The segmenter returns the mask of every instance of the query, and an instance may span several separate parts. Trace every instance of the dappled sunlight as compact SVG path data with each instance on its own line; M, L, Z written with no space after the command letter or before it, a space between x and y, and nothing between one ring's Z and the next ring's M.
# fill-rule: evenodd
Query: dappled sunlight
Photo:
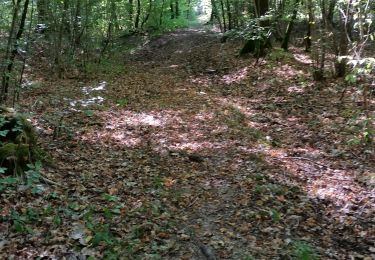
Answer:
M100 82L97 86L92 86L82 87L82 92L87 95L88 95L95 91L104 91L106 89L107 83L106 81L104 81Z
M100 129L95 128L85 133L81 138L86 141L90 141L94 143L101 142L108 143L112 142L119 146L130 147L152 145L156 151L160 151L164 149L177 150L186 150L195 151L211 149L221 149L227 147L231 142L218 141L210 134L219 135L223 132L228 131L227 127L221 125L217 120L214 113L210 113L202 111L187 117L182 115L182 111L174 111L168 110L137 113L125 110L121 111L103 112L98 115L101 119L107 123Z
M203 76L199 76L191 77L190 82L191 80L191 83L199 85L205 87L207 87L213 84L213 79L211 77L204 75Z
M188 138L182 139L184 138L180 138L180 140L176 140L169 145L165 147L156 147L155 151L159 151L163 148L167 148L171 150L185 150L197 152L197 151L208 150L215 150L228 148L229 145L230 147L230 142L215 142L205 141L199 142L191 141L190 142Z
M0 249L24 254L31 247L36 253L28 258L42 257L154 259L272 259L276 258L367 259L374 254L372 222L375 208L374 184L369 181L374 175L371 143L366 139L372 134L363 109L363 94L357 86L347 87L340 79L330 79L317 83L311 78L312 61L303 50L291 47L289 52L274 49L258 59L252 55L238 56L244 42L235 37L239 32L213 33L210 23L191 29L175 29L162 33L151 26L156 18L151 15L149 20L140 21L139 30L126 30L109 38L108 46L101 46L101 40L92 42L103 49L83 53L77 48L77 59L67 64L70 52L60 51L62 63L52 67L64 69L61 79L42 71L25 89L20 111L30 111L41 146L51 158L52 165L44 164L35 180L31 180L39 171L35 163L25 175L25 184L0 182L5 204L1 212L0 234L7 240L0 241ZM190 15L182 5L167 3L165 17L157 17L166 29L183 25L182 18ZM204 0L191 5L200 5L201 12L208 20L212 12L203 5L211 5L210 1ZM372 113L373 100L369 93L368 111ZM157 11L150 4L142 13ZM84 63L92 52L93 63ZM38 48L50 48L43 40ZM3 121L2 140L7 141ZM126 7L118 1L111 2L116 6ZM88 66L80 67L76 60ZM76 232L77 222L82 227ZM114 7L107 0L108 8ZM78 70L69 70L70 65Z
M288 176L289 179L291 177L307 183L301 187L311 198L318 198L322 200L329 200L339 209L344 210L347 205L361 200L364 188L358 185L355 180L355 172L348 170L341 170L332 165L330 161L326 158L325 153L319 149L310 147L307 147L303 149L285 149L279 148L257 149L253 149L250 151L265 154L265 160L272 164L273 163L281 164L286 169L287 173L280 176L281 180Z
M67 100L73 111L80 111L80 108L85 108L94 105L99 105L103 103L104 101L104 97L100 96L94 96L96 97L92 97L85 99L71 100Z
M302 76L306 74L304 71L298 70L292 66L288 64L284 64L274 68L273 73L278 77L285 80L290 80L295 79L299 76Z
M294 85L289 87L288 87L287 91L293 93L291 92L298 93L302 93L304 92L304 88L302 86Z
M84 98L76 99L64 98L65 101L69 103L70 109L70 110L75 111L81 111L81 109L86 109L91 106L100 105L102 105L105 100L105 99L104 95L97 95L99 94L106 90L107 85L107 81L103 81L93 86L85 86L81 88L81 91L84 96Z
M304 64L309 65L313 64L313 61L309 55L305 53L294 53L293 56L295 59L297 61Z
M229 74L222 76L221 81L225 84L229 85L233 83L239 83L245 79L246 79L248 75L248 72L249 68L247 67L245 67Z
M243 82L248 78L249 72L249 67L247 66L245 67L244 67L223 75L221 74L217 74L216 70L212 69L208 69L204 72L209 75L198 75L190 78L191 83L207 87L212 85L213 84L217 83L226 85L239 84Z

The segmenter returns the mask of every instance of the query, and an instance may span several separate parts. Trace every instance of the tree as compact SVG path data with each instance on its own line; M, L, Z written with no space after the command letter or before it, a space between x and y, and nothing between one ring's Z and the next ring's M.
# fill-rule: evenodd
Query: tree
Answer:
M16 22L18 15L19 9L21 4L21 0L17 0L14 4L14 9L12 23L9 34L8 41L6 56L5 56L8 64L5 71L3 73L2 78L1 99L4 103L8 96L10 76L12 72L14 65L15 58L18 53L18 41L20 40L24 30L27 13L29 4L29 0L25 0L18 29L14 39L12 39L15 32ZM14 48L10 51L12 47Z
M288 46L291 33L292 33L293 25L297 16L298 8L300 0L296 0L295 2L295 6L293 12L293 14L287 27L287 29L284 37L283 40L281 47L282 48L286 51L288 50Z

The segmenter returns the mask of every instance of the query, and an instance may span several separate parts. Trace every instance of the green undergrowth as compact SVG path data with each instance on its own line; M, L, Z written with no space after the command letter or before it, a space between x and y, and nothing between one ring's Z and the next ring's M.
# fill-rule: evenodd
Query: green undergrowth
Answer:
M13 109L7 108L1 108L0 121L0 166L4 174L22 175L27 168L27 164L32 164L37 161L43 159L44 154L37 144L37 138L33 127L26 117L19 113L16 113Z
M112 79L125 73L126 69L123 62L117 59L105 58L107 59L102 59L100 63L96 62L88 62L85 66L85 70L86 76L90 78L94 78L101 77L101 80L106 79L106 80L111 79Z

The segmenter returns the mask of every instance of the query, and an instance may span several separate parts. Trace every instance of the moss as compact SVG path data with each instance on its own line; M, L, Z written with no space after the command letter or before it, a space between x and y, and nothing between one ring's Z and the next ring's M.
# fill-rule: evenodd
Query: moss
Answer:
M10 157L14 157L26 159L26 161L29 156L29 150L30 148L28 144L20 144L10 143L6 143L0 147L0 158L1 160L5 160Z
M0 167L7 168L6 174L17 173L22 173L27 167L27 163L32 163L40 159L39 156L41 153L36 144L37 140L33 126L29 123L25 117L11 110L2 108L0 110L0 130L2 134L0 137Z

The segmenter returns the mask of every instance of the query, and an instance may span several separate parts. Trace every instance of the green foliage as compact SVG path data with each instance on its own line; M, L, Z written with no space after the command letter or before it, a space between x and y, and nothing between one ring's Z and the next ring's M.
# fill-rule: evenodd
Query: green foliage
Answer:
M42 165L40 161L38 161L34 163L36 164L27 164L28 169L25 173L26 182L26 186L32 189L32 193L39 193L43 192L43 189L42 189L36 185L35 184L39 182L40 178L41 177L40 172Z
M87 75L92 76L97 76L104 77L109 80L125 72L122 63L117 60L105 58L101 59L100 63L93 61L88 62L85 64L84 71Z
M348 144L353 145L361 145L369 147L373 144L374 140L375 131L373 128L373 123L374 119L370 117L369 118L365 117L362 115L355 115L347 122L350 126L351 131L354 135L348 142Z
M128 99L124 98L123 99L119 99L116 101L116 105L120 107L125 107L127 106L129 102Z
M241 50L239 54L242 55L249 53L253 53L255 57L260 57L265 55L265 49L271 47L270 38L272 32L271 28L259 25L259 19L251 19L245 27L238 31L237 36L247 41Z
M271 219L272 217L273 222L277 223L280 222L281 218L281 214L276 210L275 209L271 209L270 213Z
M99 244L104 242L106 245L110 245L114 243L114 237L111 231L110 230L110 226L107 224L103 225L98 225L93 228L92 231L94 235L92 241L93 246L98 246Z
M314 260L318 259L314 250L311 246L311 245L306 242L302 241L296 241L292 243L292 255L295 259L300 260Z
M86 116L89 117L93 117L95 114L96 113L92 110L85 110L83 111Z
M23 115L17 114L14 111L10 113L5 113L0 115L0 159L2 171L9 174L12 173L22 175L25 170L29 169L29 167L33 162L38 160L41 153L39 149L37 149L36 142L36 136L32 126Z
M283 49L279 48L274 48L267 56L267 60L269 60L277 62L281 61L286 62L289 60L293 59L293 54L289 53L290 52L285 52Z

